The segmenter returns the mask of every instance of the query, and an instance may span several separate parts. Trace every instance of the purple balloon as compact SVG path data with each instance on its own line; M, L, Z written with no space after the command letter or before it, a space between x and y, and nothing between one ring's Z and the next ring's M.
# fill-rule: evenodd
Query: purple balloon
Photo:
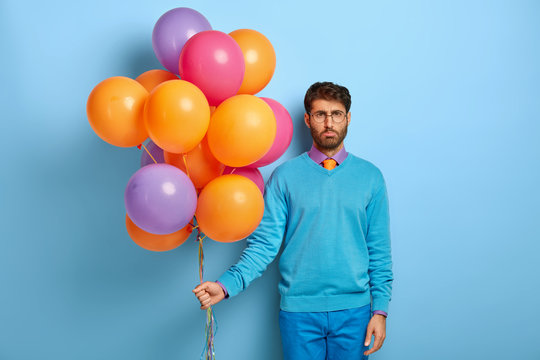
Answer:
M144 148L142 149L141 162L141 167L151 164L154 164L154 162L148 153L148 152L149 152L156 161L158 163L165 163L163 150L158 146L151 140L145 145L148 151L144 150Z
M125 204L128 216L139 228L154 234L167 234L175 232L186 226L192 219L195 213L197 202L197 194L193 184L186 174L174 166L167 164L151 164L141 168L130 178L125 191Z
M211 26L207 19L201 14L193 9L180 7L168 11L159 18L153 29L152 40L153 48L156 55L161 64L167 69L175 74L179 74L179 57L182 49L189 38L201 31L212 30Z

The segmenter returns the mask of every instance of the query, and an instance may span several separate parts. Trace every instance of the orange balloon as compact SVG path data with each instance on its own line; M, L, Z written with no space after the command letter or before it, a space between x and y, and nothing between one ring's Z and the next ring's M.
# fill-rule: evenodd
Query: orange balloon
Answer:
M135 243L145 249L153 251L166 251L174 249L184 243L190 236L193 227L189 224L183 228L173 233L164 235L153 234L141 229L134 224L126 213L126 227L129 235Z
M240 175L223 175L209 182L199 195L196 217L200 230L212 239L221 242L232 242L240 240L246 237L256 229L262 218L264 211L264 201L261 193L257 186L250 180Z
M200 143L207 131L210 119L210 111L208 102L204 94L195 85L183 80L171 80L158 85L150 94L146 103L144 120L150 137L156 145L166 151L174 153L184 153L191 150Z
M144 106L148 93L142 85L133 79L119 76L109 78L99 83L91 92L87 101L87 117L92 128L100 138L113 145L121 147L131 147L141 144L148 136L143 119L143 112Z
M210 149L218 161L231 167L244 167L256 161L266 154L272 145L276 134L276 120L273 112L269 105L261 99L252 95L236 95L226 100L219 105L212 116L207 136Z
M192 181L196 189L202 189L209 182L223 173L225 166L216 159L210 151L206 137L204 137L202 141L193 149L189 152L185 154L177 154L164 151L165 162L174 166L175 166L187 174Z
M272 78L276 64L276 57L274 49L270 41L262 34L254 30L248 29L239 29L228 34L237 42L241 49L245 60L245 69L243 81L237 94L256 94L266 86Z
M163 82L170 80L179 80L178 76L168 71L159 69L155 69L153 70L149 70L138 76L135 80L142 84L148 92L151 92L155 87Z

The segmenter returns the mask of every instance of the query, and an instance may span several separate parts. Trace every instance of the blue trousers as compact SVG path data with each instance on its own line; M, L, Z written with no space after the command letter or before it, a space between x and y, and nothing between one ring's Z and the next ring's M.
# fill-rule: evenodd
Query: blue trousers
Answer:
M371 311L370 304L359 308L328 312L292 312L280 311L279 320L284 356L284 360L362 360L368 358L363 354L368 348L364 344L368 324L371 317Z

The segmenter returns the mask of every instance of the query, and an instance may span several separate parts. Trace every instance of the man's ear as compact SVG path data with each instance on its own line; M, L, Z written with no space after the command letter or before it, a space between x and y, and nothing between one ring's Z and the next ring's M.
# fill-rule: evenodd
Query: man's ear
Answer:
M349 125L351 120L351 113L350 111L347 115L347 125Z
M304 116L304 120L307 127L310 128L310 124L309 119L310 118L309 114L305 113Z

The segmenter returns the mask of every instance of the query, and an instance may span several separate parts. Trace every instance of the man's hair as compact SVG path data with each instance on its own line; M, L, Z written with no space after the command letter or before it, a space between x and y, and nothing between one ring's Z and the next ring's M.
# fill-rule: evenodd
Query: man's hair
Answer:
M347 88L331 82L315 82L307 91L304 100L304 104L306 112L310 114L313 101L321 99L329 101L337 101L343 104L348 114L351 106L351 97L349 92Z

